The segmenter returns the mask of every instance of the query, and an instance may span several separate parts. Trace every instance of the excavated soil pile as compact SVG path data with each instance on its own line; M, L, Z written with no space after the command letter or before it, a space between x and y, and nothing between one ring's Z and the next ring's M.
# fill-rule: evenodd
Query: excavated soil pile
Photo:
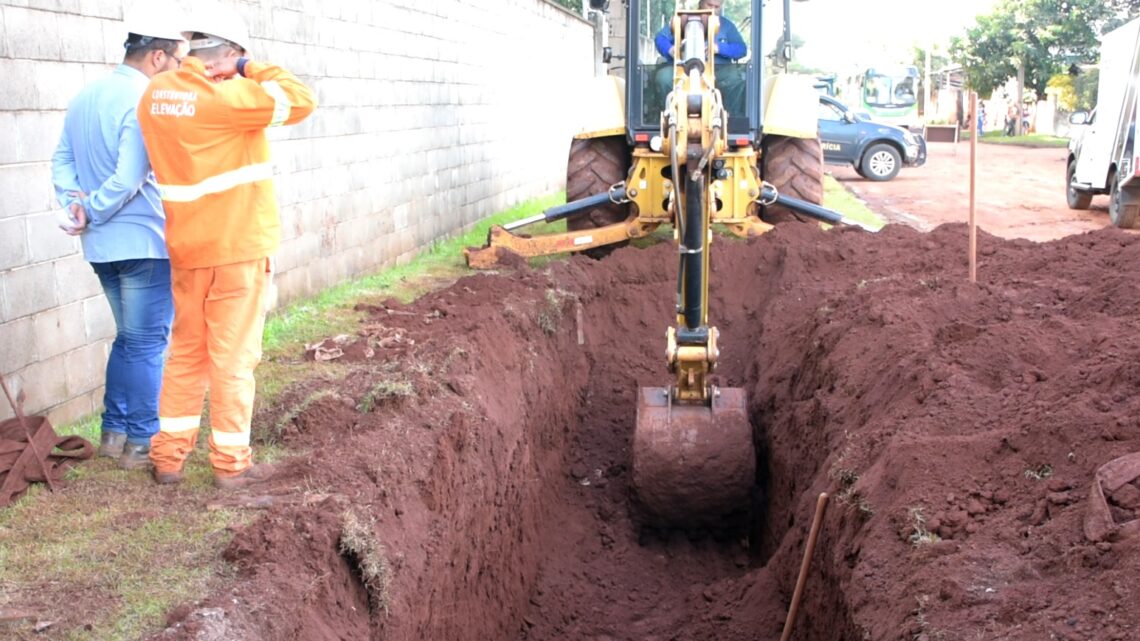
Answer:
M332 338L309 350L316 359L346 364L288 394L287 403L258 418L258 432L307 451L268 492L281 495L264 516L237 533L226 555L240 569L232 591L174 614L164 639L621 640L773 640L779 637L817 495L832 493L794 638L802 640L1139 639L1140 546L1134 533L1140 487L1125 460L1093 488L1100 466L1140 450L1140 293L1133 271L1140 262L1140 241L1112 229L1041 245L982 236L979 284L966 282L966 228L946 225L926 234L894 225L875 235L791 223L750 242L720 241L714 247L711 317L722 333L721 384L746 388L763 490L753 532L645 532L632 526L629 453L638 385L665 385L664 340L674 298L674 248L622 249L600 263L581 257L539 269L473 275L409 305L373 304L357 336Z

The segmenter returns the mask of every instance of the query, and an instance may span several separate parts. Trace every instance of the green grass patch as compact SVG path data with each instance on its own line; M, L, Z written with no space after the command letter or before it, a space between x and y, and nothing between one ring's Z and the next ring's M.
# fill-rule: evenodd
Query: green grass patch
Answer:
M380 378L369 390L358 404L357 409L363 413L369 413L379 406L396 399L411 397L415 395L415 388L410 380Z
M369 595L372 608L387 615L390 603L390 589L391 573L384 546L377 539L374 532L374 523L371 517L362 515L350 508L342 514L342 527L338 545L339 552L350 561Z
M981 135L980 142L987 144L997 144L1030 147L1063 148L1068 146L1068 138L1034 133L1017 136L1006 136L1002 130L985 132ZM969 141L973 134L973 130L965 130L960 132L960 140Z
M166 613L179 604L206 595L230 573L220 555L231 537L228 527L241 523L244 515L222 510L206 511L201 507L207 497L214 495L211 473L200 448L188 466L189 479L179 487L157 487L145 472L119 470L112 459L98 459L79 466L79 474L64 491L52 493L41 485L33 486L24 497L0 513L0 606L35 613L35 619L0 623L0 638L31 638L30 626L37 621L54 623L35 638L108 641L133 640L162 627ZM90 420L60 429L61 433L83 433L90 430Z
M886 223L885 219L868 208L864 202L855 196L830 175L824 175L824 191L823 206L841 213L845 217L858 222L870 229L875 230L881 229Z
M53 426L57 434L61 436L66 436L77 435L82 437L97 444L99 443L101 427L101 419L99 414L93 414L77 421L63 426Z

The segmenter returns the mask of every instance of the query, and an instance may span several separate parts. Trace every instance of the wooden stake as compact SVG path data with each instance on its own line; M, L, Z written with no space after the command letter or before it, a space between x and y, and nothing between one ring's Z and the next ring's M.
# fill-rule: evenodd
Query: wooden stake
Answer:
M808 570L812 558L822 521L828 498L828 494L826 492L819 495L815 512L808 539L806 544L799 574L780 641L789 641L799 607L807 577Z
M970 122L973 133L970 145L969 194L969 279L971 283L977 283L977 240L976 217L976 157L979 132L977 116L977 108L978 100L976 92L970 92Z

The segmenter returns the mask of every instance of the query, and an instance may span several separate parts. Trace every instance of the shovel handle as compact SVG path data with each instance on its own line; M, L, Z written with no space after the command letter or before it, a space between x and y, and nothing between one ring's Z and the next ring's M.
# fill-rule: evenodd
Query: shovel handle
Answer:
M819 495L814 516L805 550L803 559L782 635L780 641L789 641L799 607L811 560L829 495L825 492Z

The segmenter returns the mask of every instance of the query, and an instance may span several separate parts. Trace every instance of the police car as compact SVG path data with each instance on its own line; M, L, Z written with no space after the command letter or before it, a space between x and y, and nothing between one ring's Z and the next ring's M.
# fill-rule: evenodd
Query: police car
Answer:
M913 133L900 127L873 122L864 115L853 112L838 100L825 95L819 95L819 135L825 162L829 164L852 165L861 176L874 181L887 181L895 177L903 166L916 167L925 163L927 155L926 143L922 135Z

